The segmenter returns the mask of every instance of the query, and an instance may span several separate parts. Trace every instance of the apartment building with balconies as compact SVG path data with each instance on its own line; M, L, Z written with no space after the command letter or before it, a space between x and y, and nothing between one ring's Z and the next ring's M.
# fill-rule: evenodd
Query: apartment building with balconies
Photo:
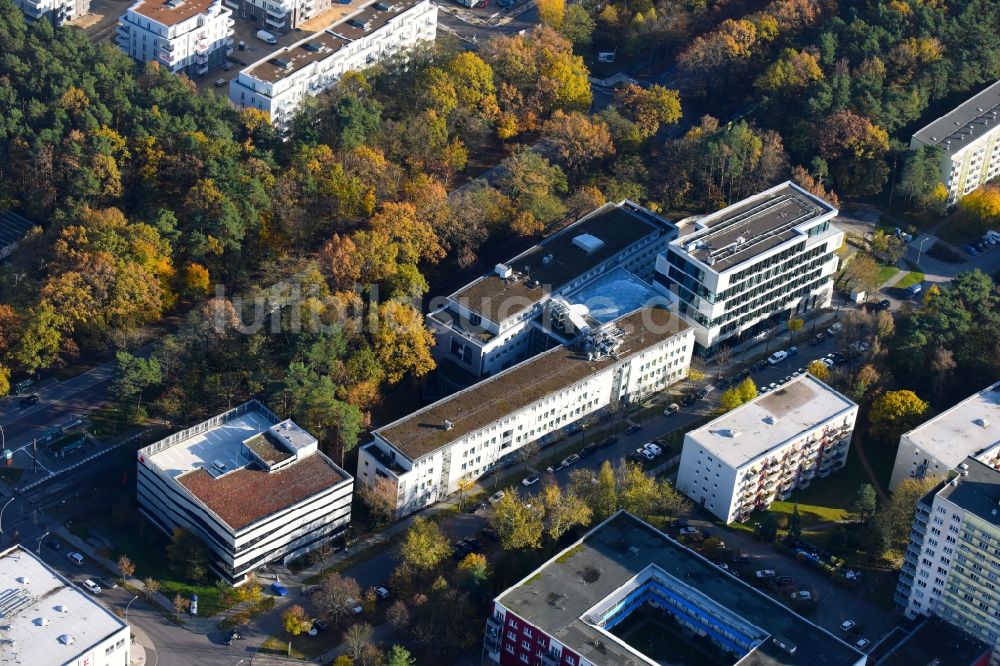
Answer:
M284 34L321 14L335 4L336 0L224 0L224 4L229 8L242 20L253 21L256 26L275 35Z
M709 215L680 223L682 233L657 260L655 284L679 298L679 313L690 320L695 328L698 355L711 357L723 346L733 346L763 334L793 316L829 306L833 291L833 277L839 265L835 251L844 243L844 234L831 223L839 212L832 205L788 181Z
M15 4L20 8L29 22L36 21L43 18L52 22L56 27L87 14L90 9L90 0L15 0Z
M928 147L938 151L941 167L941 179L948 191L947 203L951 205L983 184L1000 176L1000 82L998 81L949 112L912 134L910 148Z
M911 618L921 615L936 616L990 645L996 646L1000 637L1000 472L970 456L949 473L949 479L944 480L918 503L895 596L898 608ZM994 646L994 660L998 657Z
M139 62L157 62L174 73L182 73L192 77L202 76L211 69L221 67L233 50L233 21L231 11L222 4L221 0L140 0L129 8L119 20L115 39L118 46L126 53Z
M229 99L239 108L255 108L266 113L273 123L282 130L286 129L305 98L318 95L332 87L346 72L362 70L392 55L399 54L420 43L435 41L438 6L427 0L384 0L367 5L355 14L290 46L278 50L245 68L230 82Z
M1000 382L997 382L926 421L901 436L890 481L890 489L894 490L902 481L909 478L944 477L967 457L972 457L996 469L1000 469Z
M766 509L774 500L788 500L795 489L808 487L814 479L826 477L845 466L858 409L858 405L810 374L806 373L686 434L677 479L677 488L695 502L725 522L746 521L755 510Z
M689 325L664 307L644 308L603 325L595 324L568 344L551 349L372 432L373 441L360 448L356 479L370 488L389 495L398 517L417 511L457 491L461 479L475 480L507 464L516 464L518 451L533 441L542 446L582 429L589 421L633 404L687 376L694 339Z
M452 366L472 380L490 376L567 340L566 334L557 331L549 315L554 301L560 301L554 316L565 310L571 318L590 317L604 323L641 307L670 302L646 282L652 277L657 256L677 234L677 228L665 219L627 199L619 203L607 203L511 259L496 266L495 270L458 289L440 303L432 303L425 322L435 337L434 355L444 375Z

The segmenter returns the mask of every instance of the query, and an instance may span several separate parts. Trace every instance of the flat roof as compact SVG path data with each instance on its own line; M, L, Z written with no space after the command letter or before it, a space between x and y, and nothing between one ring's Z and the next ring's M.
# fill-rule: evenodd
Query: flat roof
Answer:
M513 271L513 276L505 279L494 273L486 275L463 287L451 295L451 299L493 321L503 321L520 313L542 300L545 295L560 288L649 235L674 228L672 224L627 201L619 203L608 203L517 256L503 263ZM587 234L604 243L589 253L573 240ZM583 238L580 244L584 244L591 239Z
M832 205L791 182L788 181L696 220L696 230L672 242L671 247L708 265L715 271L721 271L754 259L762 253L793 239L806 237L800 227L814 223L821 217L838 211Z
M589 661L606 666L645 663L624 647L619 639L597 629L583 618L593 607L630 584L652 564L683 586L694 589L710 602L728 610L731 615L765 632L768 636L739 661L740 666L771 666L779 664L809 664L813 666L853 665L864 659L862 654L830 633L738 579L725 573L712 563L631 514L620 512L592 530L581 539L496 598L496 602L537 627ZM797 647L794 657L779 649L769 637L775 635L789 637Z
M351 477L320 452L314 451L283 467L269 472L251 455L251 451L272 464L281 463L296 455L301 439L310 435L287 420L293 441L287 442L268 432L279 421L275 415L254 400L222 416L220 422L209 421L172 436L177 441L163 440L140 451L140 462L144 457L163 474L176 480L233 530L237 531L271 514L292 506Z
M1000 445L1000 381L966 399L904 434L920 450L941 461L950 468L955 466L968 456L977 456Z
M387 24L391 19L419 4L422 0L394 0L390 2L372 2L353 15L345 17L321 31L311 35L289 46L279 49L244 69L242 73L261 81L269 83L274 83L312 64L326 59L353 41L370 34ZM368 27L364 28L356 27L351 23L362 23Z
M938 496L949 501L981 519L996 526L1000 526L1000 514L997 510L1000 505L1000 472L970 456L959 464L966 466L956 470L959 474L943 483L937 492Z
M739 468L821 424L846 415L858 405L810 374L806 373L726 413L703 426L687 433L687 437L703 447L718 459L734 468Z
M99 603L28 550L17 545L0 552L0 656L1 661L40 666L74 663L81 654L91 652L99 643L128 627L125 623ZM69 644L61 640L62 636L71 637Z
M943 666L971 666L992 649L984 642L935 616L928 616L915 630L893 645L880 645L869 653L878 666L907 666L939 664Z
M567 295L566 299L569 303L586 306L588 316L600 323L605 323L625 315L642 307L647 307L656 302L665 303L669 300L653 290L649 284L623 268L619 267L594 279L577 290Z
M560 346L529 359L475 385L432 404L406 417L375 430L376 434L412 460L416 459L489 424L506 415L528 406L550 394L584 379L618 361L608 356L589 362L583 352L564 346ZM623 359L688 329L690 325L664 308L646 308L616 321L627 333L615 356ZM454 425L449 431L443 427L446 420Z
M947 154L951 155L961 150L983 135L1000 125L1000 80L964 102L954 109L914 133L913 138L925 145L939 147Z
M0 210L0 249L18 242L35 226L32 222L20 215L9 210Z
M169 26L177 24L207 11L217 0L140 0L130 7L131 11L164 25Z

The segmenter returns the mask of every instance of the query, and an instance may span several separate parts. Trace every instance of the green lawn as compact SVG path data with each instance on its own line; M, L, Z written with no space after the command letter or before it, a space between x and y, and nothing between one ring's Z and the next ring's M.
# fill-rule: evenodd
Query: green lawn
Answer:
M946 223L936 229L935 234L941 239L955 247L958 248L982 235L983 231L982 227L971 220L961 212L957 212L949 217Z
M905 289L915 284L923 283L925 279L924 273L917 271L911 271L902 277L895 285L896 288Z
M889 265L879 264L879 285L883 284L900 271L895 265Z

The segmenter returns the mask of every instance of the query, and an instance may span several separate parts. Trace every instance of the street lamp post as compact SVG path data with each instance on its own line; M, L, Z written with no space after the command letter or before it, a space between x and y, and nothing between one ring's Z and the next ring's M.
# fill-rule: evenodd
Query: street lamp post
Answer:
M919 267L919 262L921 257L924 245L927 241L932 240L932 236L926 236L920 243L918 249L918 253L916 262Z
M132 600L129 601L125 608L124 619L127 624L127 618L128 610L131 605L134 601L138 599L138 595L134 595Z
M47 531L41 535L38 539L38 542L36 550L36 554L40 554L42 541L51 533Z
M0 535L4 534L3 533L2 522L3 512L12 501L16 498L13 496L7 500L7 501L0 510Z
M1 450L6 447L5 446L5 435L2 426L0 426L0 450Z

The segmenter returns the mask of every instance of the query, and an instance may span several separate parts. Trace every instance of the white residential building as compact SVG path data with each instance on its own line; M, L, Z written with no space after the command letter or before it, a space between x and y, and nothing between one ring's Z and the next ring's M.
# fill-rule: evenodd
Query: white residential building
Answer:
M1000 494L1000 472L973 458L967 458L950 473L950 479L941 483L918 503L895 595L897 606L910 618L920 615L937 616L994 647L991 664L1000 659L997 648L1000 635L1000 518L997 511Z
M358 481L374 488L380 479L388 479L390 492L395 496L397 515L406 515L429 505L456 491L460 478L477 479L499 465L514 461L518 450L530 442L548 443L568 432L578 431L587 420L637 401L686 377L692 353L693 335L688 324L664 308L645 308L583 333L570 345L561 345L372 432L375 440L359 450Z
M679 312L694 323L698 355L712 356L723 346L734 346L763 333L793 316L828 306L832 298L834 274L839 266L835 251L843 244L844 234L831 223L838 212L833 206L789 181L711 214L694 220L694 230L671 242L668 250L657 259L657 283L680 299Z
M36 666L130 666L130 627L80 587L63 576L27 549L17 545L0 552L0 663Z
M337 0L224 0L226 6L232 9L241 20L252 21L259 27L277 36L285 33L318 16L335 4Z
M924 146L940 150L941 180L948 189L948 204L954 204L963 197L1000 174L1000 117L1000 80L916 132L911 139L910 147L915 149Z
M589 315L602 323L642 307L669 301L643 281L652 277L657 256L677 234L677 229L669 221L627 200L620 203L608 203L512 259L496 266L495 271L471 282L438 303L432 303L426 324L436 337L433 352L445 375L450 363L475 379L491 376L539 352L566 341L546 321L546 309L554 299L562 299L572 313Z
M208 70L222 66L228 54L232 52L234 23L231 10L225 7L220 0L139 0L120 17L115 42L126 53L139 62L155 61L172 72L186 74L192 77L204 75Z
M51 21L57 27L82 16L88 13L90 8L90 0L15 0L15 4L23 11L29 21L34 21L44 18Z
M815 377L806 373L686 434L677 479L677 488L698 504L727 523L747 520L755 509L766 509L774 500L787 500L794 489L807 487L815 477L823 478L845 466L858 408L856 404Z
M239 108L251 107L264 111L279 128L285 129L304 98L320 94L335 84L345 72L365 69L385 58L403 51L422 42L431 42L435 39L438 7L429 0L399 0L378 2L368 5L352 16L304 39L291 46L280 49L245 68L230 82L229 95L231 101Z
M947 410L939 414L901 436L890 481L890 489L894 490L906 478L944 477L967 457L972 457L988 465L1000 469L1000 381L973 395Z
M288 562L340 536L350 521L353 486L353 478L318 450L317 440L289 420L280 421L272 412L254 400L138 451L138 499L141 512L167 534L180 525L199 536L211 552L211 567L224 578L235 583L242 582L251 571L273 561Z

